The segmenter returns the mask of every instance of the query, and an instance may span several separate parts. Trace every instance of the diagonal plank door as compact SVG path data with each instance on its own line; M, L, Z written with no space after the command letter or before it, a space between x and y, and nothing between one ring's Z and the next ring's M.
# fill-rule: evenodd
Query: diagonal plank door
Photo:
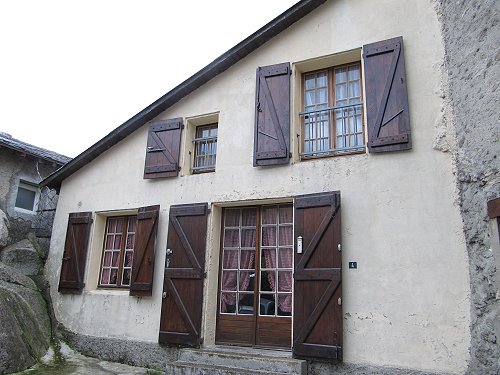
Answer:
M170 207L167 247L167 252L165 268L159 338L159 342L174 345L179 345L195 347L199 347L201 343L201 325L206 243L207 222L208 206L206 202L200 204L178 205Z
M293 357L302 358L341 359L342 355L341 258L341 237L340 192L335 192L299 196L295 198L295 235L297 239L295 255L294 292ZM300 240L302 236L302 253L297 247Z

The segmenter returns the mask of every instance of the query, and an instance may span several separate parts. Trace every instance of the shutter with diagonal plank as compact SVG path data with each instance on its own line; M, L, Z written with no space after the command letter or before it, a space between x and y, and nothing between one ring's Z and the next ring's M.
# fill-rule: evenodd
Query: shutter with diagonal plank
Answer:
M406 150L411 148L411 143L406 78L402 36L391 39L363 46L364 69L365 73L366 105L368 129L368 148L371 153Z
M178 176L179 168L179 162L182 125L182 118L176 118L174 119L151 121L149 128L145 162L144 179L152 178L173 177Z
M167 244L167 252L164 277L163 295L160 325L159 342L174 345L197 347L201 346L201 334L202 308L205 261L207 223L208 207L207 202L198 204L177 205L170 208Z
M70 213L69 217L63 256L58 291L62 293L80 293L84 287L84 278L89 238L90 229L92 221L92 212L80 212L78 213Z
M160 205L154 205L156 206L141 207L138 211L135 237L134 250L130 290L130 295L137 296L151 296L152 292L155 251L155 247Z
M270 66L262 67L257 68L256 106L255 117L254 146L254 166L259 166L279 164L285 164L289 162L290 154L290 63L284 63Z
M295 252L294 287L293 354L295 358L316 358L332 360L340 360L342 356L342 314L341 299L342 295L341 284L341 246L340 192L335 192L299 196L295 198L295 235L302 238L302 253Z

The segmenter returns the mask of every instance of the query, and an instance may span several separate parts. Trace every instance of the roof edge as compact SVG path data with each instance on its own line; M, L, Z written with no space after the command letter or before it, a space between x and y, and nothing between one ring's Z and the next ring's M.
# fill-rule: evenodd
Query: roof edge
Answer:
M206 83L219 74L223 72L293 24L328 0L302 0L294 5L210 63L125 122L72 160L40 182L40 186L47 186L59 190L63 180L70 176L98 156L113 146L180 100Z

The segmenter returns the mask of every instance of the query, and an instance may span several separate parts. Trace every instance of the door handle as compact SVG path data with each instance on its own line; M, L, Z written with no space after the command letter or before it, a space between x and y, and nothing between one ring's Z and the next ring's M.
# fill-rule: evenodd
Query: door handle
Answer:
M173 252L170 248L167 248L166 251L166 256L171 256Z

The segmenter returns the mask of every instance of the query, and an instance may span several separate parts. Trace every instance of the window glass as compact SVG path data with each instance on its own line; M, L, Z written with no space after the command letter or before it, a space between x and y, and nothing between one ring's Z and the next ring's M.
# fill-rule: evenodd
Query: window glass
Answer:
M99 283L100 286L109 287L129 287L131 277L134 252L135 235L137 220L137 216L125 216L123 217L110 217L107 219L105 236L103 246L103 253L101 263L101 269Z
M19 185L16 198L15 207L30 211L35 211L35 205L37 193L37 188L22 182L20 182Z
M301 157L305 158L312 157L341 154L364 151L364 135L361 78L361 64L357 62L334 67L326 70L304 74L304 94L303 98L304 110L301 114L303 121L303 140Z
M193 172L197 173L200 172L207 172L215 170L217 147L218 124L209 124L211 125L199 126L196 129L196 134L194 142L195 146L195 150Z

